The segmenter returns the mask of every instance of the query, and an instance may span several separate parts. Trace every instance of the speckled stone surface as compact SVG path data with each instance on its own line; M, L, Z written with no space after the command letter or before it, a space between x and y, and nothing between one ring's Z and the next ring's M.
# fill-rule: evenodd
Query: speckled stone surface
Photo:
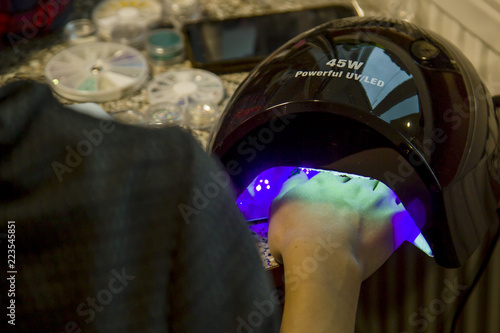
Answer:
M257 244L257 248L261 258L264 267L268 268L272 268L278 266L278 264L274 258L270 253L268 243L268 231L269 223L261 223L259 224L250 226L250 230L255 238Z
M20 43L12 47L4 47L0 53L0 87L11 80L22 79L28 79L45 82L44 70L46 64L52 56L65 49L69 46L64 37L62 31L57 31L49 35L38 37L25 43ZM301 0L280 0L276 1L262 0L199 0L202 17L223 19L229 17L244 16L299 9L305 6ZM133 110L144 113L150 104L147 97L146 83L138 90L118 100L98 103L106 112L113 112L128 110ZM247 73L220 75L225 88L225 97L219 106L222 110L242 80L246 77ZM83 18L91 18L92 11L101 0L73 0L74 9L68 20ZM187 68L192 67L188 60L182 63L158 69L152 67L149 80L153 79L155 74L172 69ZM205 131L193 131L194 135L205 145L209 134ZM307 6L320 5L332 1L324 0L309 0ZM72 104L77 102L56 95L62 104Z
M41 82L46 82L44 74L45 65L51 57L69 46L64 37L62 31L57 31L49 35L38 37L25 43L21 43L13 47L3 48L0 53L0 86L17 79L29 79ZM235 16L247 16L255 14L262 14L271 12L298 9L305 5L299 0L278 1L260 0L200 0L203 15L207 17L224 18ZM147 97L147 83L138 90L117 100L102 103L98 103L106 112L114 112L124 110L133 110L144 113L150 104ZM264 267L268 268L276 266L276 262L269 252L267 241L267 224L265 223L251 227ZM235 73L221 76L225 90L225 97L219 106L222 111L230 97L244 79L248 73ZM69 19L90 18L93 8L101 1L95 0L74 0L74 9ZM159 70L152 69L149 80L153 79L155 74L172 69L191 68L189 61L184 62L163 68ZM202 145L206 146L210 131L192 131L193 135L199 140ZM56 94L56 98L63 104L73 104L77 102L66 99ZM319 5L329 1L323 0L310 0L307 5Z

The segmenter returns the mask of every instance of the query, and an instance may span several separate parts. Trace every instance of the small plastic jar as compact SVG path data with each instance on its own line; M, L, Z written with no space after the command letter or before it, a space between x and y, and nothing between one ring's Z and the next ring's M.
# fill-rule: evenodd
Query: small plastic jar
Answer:
M182 126L184 123L184 119L183 110L178 104L170 102L161 102L151 105L146 111L146 115L147 121L149 126L153 127L176 126Z
M186 106L186 120L185 118L186 126L195 130L209 130L213 125L218 114L218 108L213 102L209 101L193 101Z
M83 43L88 42L94 42L98 40L96 27L92 21L88 19L78 19L68 22L64 28L64 34L67 40L70 45L74 45Z
M146 40L146 50L149 58L154 65L167 65L181 62L184 58L184 43L182 34L174 29L156 29L149 33Z

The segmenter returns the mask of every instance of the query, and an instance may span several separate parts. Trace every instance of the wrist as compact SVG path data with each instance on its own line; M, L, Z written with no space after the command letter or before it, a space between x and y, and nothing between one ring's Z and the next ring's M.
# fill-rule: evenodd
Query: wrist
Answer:
M321 283L334 289L336 285L343 285L345 281L352 282L353 285L361 284L363 280L363 272L362 267L359 263L351 250L341 246L335 248L326 242L321 242L310 244L306 241L299 241L292 241L282 254L283 263L285 271L285 280L288 274L289 282L293 282L296 287L309 283L312 281ZM294 281L291 277L295 277Z
M361 268L355 258L350 251L343 248L335 249L328 257L315 255L314 251L297 255L302 250L298 243L290 247L291 252L284 252L285 288L286 302L283 322L288 324L281 329L283 333L311 331L312 327L316 328L311 332L331 332L332 327L336 328L335 332L353 332L358 299L362 278ZM297 248L297 253L292 252Z

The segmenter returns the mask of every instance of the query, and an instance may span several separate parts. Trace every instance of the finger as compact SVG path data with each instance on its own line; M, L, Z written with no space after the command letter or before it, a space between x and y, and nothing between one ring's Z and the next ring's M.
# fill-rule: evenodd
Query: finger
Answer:
M307 183L302 186L303 192L315 193L317 194L313 196L318 200L322 200L321 197L325 198L333 195L334 196L342 197L345 192L347 188L343 186L351 180L350 177L334 172L323 171L319 173L310 179ZM322 192L325 196L321 195Z
M308 177L305 172L301 171L299 173L293 176L286 181L284 182L278 195L276 198L277 199L281 198L283 196L289 191L297 186L302 184L308 181Z
M300 171L300 173L296 174L288 179L288 180L284 182L279 193L273 200L269 208L268 214L269 220L274 213L282 203L282 197L288 192L294 188L307 182L308 181L308 177L304 171Z
M385 184L384 183L377 180L375 180L375 185L373 189L374 192L381 195L382 196L386 197L388 201L397 205L401 204L401 202L398 198L394 191Z
M334 186L337 184L340 184L345 183L351 180L351 178L347 176L329 171L323 171L311 178L311 183L325 183Z
M383 188L384 185L377 180L365 177L352 177L349 181L345 183L345 191L349 191L353 193L358 193L358 195L364 195L371 194L375 191L378 196L386 194Z

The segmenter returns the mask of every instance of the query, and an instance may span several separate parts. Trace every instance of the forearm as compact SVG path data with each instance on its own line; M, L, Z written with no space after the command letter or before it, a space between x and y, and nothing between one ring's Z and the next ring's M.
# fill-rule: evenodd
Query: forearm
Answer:
M393 236L393 221L395 216L405 209L398 205L391 190L377 181L358 179L345 180L335 176L326 174L320 174L309 180L286 191L274 206L269 227L269 244L271 252L278 261L284 264L285 278L285 303L282 324L282 333L308 332L323 333L343 333L354 332L358 298L362 281L374 272L392 253L397 246Z
M285 304L281 332L285 333L304 332L319 332L338 333L354 332L354 327L359 293L362 280L360 269L358 264L350 252L341 248L336 249L327 260L322 261L318 260L310 244L298 244L291 246L283 255L285 271Z

